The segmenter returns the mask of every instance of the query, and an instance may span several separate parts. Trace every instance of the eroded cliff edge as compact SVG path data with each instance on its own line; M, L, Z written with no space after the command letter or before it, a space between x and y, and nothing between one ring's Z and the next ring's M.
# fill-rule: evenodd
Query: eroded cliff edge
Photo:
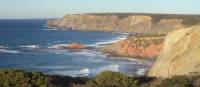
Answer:
M132 58L147 58L151 59L153 58L157 58L157 57L160 53L160 52L163 48L164 45L163 44L165 36L164 34L151 34L149 35L129 35L127 38L127 39L113 43L102 48L101 51L104 53L106 53L110 55L111 56L122 56Z
M164 44L165 46L159 57L156 62L151 69L148 74L149 76L164 77L171 77L175 75L182 75L195 74L199 74L200 70L200 30L200 25L192 27L184 29L183 29L169 33L166 37L166 39Z
M197 24L195 23L200 23L200 16L194 15L175 15L165 14L167 15L161 14L145 14L125 13L99 13L97 14L76 14L68 15L64 16L64 18L54 20L50 20L48 21L48 25L52 27L66 28L75 30L94 31L105 31L124 32L144 33L157 34L166 34L171 31L181 29L190 26Z

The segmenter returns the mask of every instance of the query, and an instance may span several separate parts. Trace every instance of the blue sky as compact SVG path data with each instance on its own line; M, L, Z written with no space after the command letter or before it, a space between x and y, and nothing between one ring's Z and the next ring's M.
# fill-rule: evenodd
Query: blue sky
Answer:
M0 0L0 19L15 18L56 18L64 16L65 14L82 13L95 13L108 12L106 13L116 12L120 13L121 12L127 12L148 13L159 13L180 14L200 14L200 0Z

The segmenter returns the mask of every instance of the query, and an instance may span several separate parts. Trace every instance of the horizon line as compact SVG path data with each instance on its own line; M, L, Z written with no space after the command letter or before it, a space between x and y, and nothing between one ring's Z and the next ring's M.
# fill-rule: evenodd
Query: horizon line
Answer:
M66 15L70 15L71 14L71 15L82 14L142 14L146 15L144 14L148 15L152 14L153 15L179 15L194 16L200 16L200 14L198 13L166 13L152 12L143 12L145 13L141 12L95 12L91 13L89 12L85 12L83 13L67 13L65 14L61 17L45 17L47 18L43 17L45 18L39 17L37 17L33 18L35 17L26 18L0 18L0 20L4 20L8 19L6 20L13 19L17 19L15 20L20 19L18 20L22 19L21 20L25 19L23 20L30 19L57 19L62 18Z

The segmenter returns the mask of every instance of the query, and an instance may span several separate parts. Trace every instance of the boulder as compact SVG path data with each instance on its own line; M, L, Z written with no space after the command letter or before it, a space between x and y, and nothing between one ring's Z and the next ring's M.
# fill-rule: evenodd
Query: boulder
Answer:
M63 46L60 48L69 49L85 49L87 47L82 44L78 43L72 43L67 46Z

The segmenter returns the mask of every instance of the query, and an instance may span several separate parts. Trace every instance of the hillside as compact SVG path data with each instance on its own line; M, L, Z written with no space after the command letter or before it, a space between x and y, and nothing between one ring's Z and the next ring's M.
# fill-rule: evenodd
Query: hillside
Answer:
M133 13L90 13L86 14L75 14L67 15L60 19L53 20L49 20L47 24L51 27L65 28L77 30L92 31L107 31L112 32L110 31L119 32L127 32L140 33L159 34L166 34L171 31L176 30L195 25L199 23L200 23L200 16L198 15L187 15L167 14L151 14Z
M200 25L192 27L184 29L183 29L169 33L166 37L165 43L164 44L165 46L159 57L156 62L153 66L148 75L150 76L163 77L171 77L175 75L180 75L195 74L199 74L200 70L200 30Z
M102 48L101 50L103 53L107 53L111 55L112 56L123 56L131 58L157 58L157 57L160 53L160 52L162 49L164 45L163 44L165 36L166 35L155 35L157 34L153 35L152 34L150 35L134 35L128 36L128 38L124 40L114 43L113 43Z

